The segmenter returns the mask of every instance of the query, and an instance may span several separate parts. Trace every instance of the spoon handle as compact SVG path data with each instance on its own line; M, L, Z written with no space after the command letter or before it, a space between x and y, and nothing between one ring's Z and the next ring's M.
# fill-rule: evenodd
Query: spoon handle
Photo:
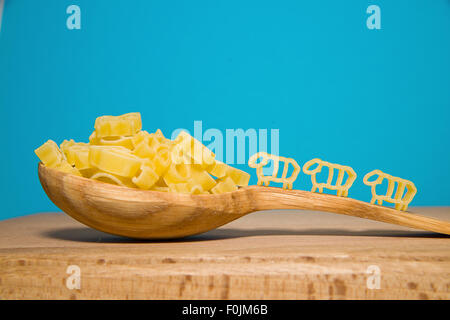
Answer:
M271 187L251 186L246 189L252 193L254 201L254 210L261 210L286 209L296 209L320 211L342 214L352 216L379 221L387 223L449 235L450 235L450 224L449 222L427 217L420 215L371 204L357 200L345 197L340 197L333 195L316 193L299 190L289 190Z

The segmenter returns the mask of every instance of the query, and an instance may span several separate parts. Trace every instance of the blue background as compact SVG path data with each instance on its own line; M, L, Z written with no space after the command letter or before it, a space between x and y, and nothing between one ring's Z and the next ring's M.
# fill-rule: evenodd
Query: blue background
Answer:
M412 205L450 205L450 149L450 0L394 1L297 1L234 0L152 1L48 0L42 1L6 0L0 40L0 105L2 113L1 189L2 201L0 219L56 209L43 192L37 177L37 158L32 150L50 138L59 143L67 137L86 142L97 116L138 111L142 112L144 128L150 131L160 128L167 134L180 127L192 130L194 120L203 120L203 129L250 128L280 129L280 154L294 158L301 164L314 157L352 166L359 176L350 192L351 197L367 201L370 197L370 189L362 183L362 175L375 168L414 181L419 191ZM66 8L73 3L81 7L81 30L68 30ZM368 30L366 9L371 3L381 7L381 30ZM301 174L294 188L311 189L309 177Z

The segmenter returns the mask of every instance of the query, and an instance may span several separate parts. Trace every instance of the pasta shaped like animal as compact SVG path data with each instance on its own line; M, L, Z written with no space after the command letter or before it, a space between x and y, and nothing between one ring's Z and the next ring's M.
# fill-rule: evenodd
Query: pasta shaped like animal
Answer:
M249 160L248 165L253 168L257 168L256 169L258 180L257 184L260 185L264 184L268 187L271 181L279 183L283 183L283 188L292 189L293 183L296 179L301 169L297 162L293 159L274 155L263 152L258 152L252 156ZM271 176L264 176L263 171L263 167L269 163L269 159L273 161L274 168ZM279 168L280 161L284 162L284 166L281 178L277 177ZM287 176L289 164L291 164L294 169L290 177L285 177ZM258 163L255 162L261 157L261 161Z
M371 186L371 190L372 194L371 204L374 204L377 200L378 205L382 205L384 201L395 204L395 209L406 211L410 202L411 202L417 192L417 188L415 186L413 182L397 177L392 176L383 172L379 170L373 170L365 175L363 179L364 184ZM383 179L388 179L388 184L387 191L385 195L376 195L376 186L382 183ZM374 180L369 182L369 179L377 175L379 176ZM392 196L395 188L395 184L397 184L397 188L394 196Z
M320 193L322 193L324 188L337 191L337 196L348 196L348 191L352 185L355 180L357 176L355 172L351 167L327 162L320 159L315 158L305 163L303 167L303 172L306 174L311 175L311 179L313 186L311 191L315 192L318 188ZM316 174L321 172L323 167L328 167L329 170L327 182L325 183L318 183L316 179ZM332 184L335 169L338 170L338 174L337 179L335 184ZM343 182L345 173L347 173L348 177L344 184ZM317 164L316 168L311 170L310 167L314 165Z

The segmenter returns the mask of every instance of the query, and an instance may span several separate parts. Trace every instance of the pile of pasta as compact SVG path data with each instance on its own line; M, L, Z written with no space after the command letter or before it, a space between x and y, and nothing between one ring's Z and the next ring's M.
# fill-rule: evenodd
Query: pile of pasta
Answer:
M129 113L118 116L103 116L96 119L93 132L89 139L89 143L76 142L72 140L64 140L59 147L54 141L49 140L34 151L45 166L58 169L64 172L100 181L128 187L149 190L194 194L217 194L237 190L239 186L245 186L249 184L250 175L244 171L235 168L215 159L214 153L201 143L186 132L182 130L174 140L166 139L159 129L153 133L142 130L141 113Z

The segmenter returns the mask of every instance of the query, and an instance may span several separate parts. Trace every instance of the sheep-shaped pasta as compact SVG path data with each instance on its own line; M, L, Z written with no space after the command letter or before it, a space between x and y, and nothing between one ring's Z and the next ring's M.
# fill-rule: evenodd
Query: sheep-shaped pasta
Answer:
M401 210L406 211L410 202L411 202L415 195L417 190L413 182L397 177L392 176L383 172L379 170L374 170L364 175L363 181L366 185L371 186L371 190L372 194L371 204L374 204L377 200L378 205L382 205L384 201L394 203L397 210ZM388 179L388 184L387 191L385 195L378 195L376 192L376 186L382 183L383 179ZM392 197L396 183L397 185L397 189L394 197ZM375 180L369 181L369 179L377 175L379 176Z
M293 183L296 179L301 169L297 162L293 159L269 154L265 152L259 152L251 156L249 160L248 165L253 168L256 168L256 171L258 179L257 184L260 185L264 184L268 187L271 181L278 183L283 183L283 188L292 189ZM264 176L263 171L263 167L269 163L269 159L273 161L274 168L272 174L268 176ZM279 167L279 163L284 161L284 166L281 178L277 178ZM290 177L285 177L287 176L289 164L291 164L294 169ZM258 163L256 162L260 157L261 159Z
M316 158L304 163L303 170L305 174L311 175L311 179L313 186L311 192L315 192L318 188L320 193L322 193L324 188L337 191L337 196L348 196L348 191L352 185L355 180L357 176L355 172L351 167L337 164L330 163L317 158ZM320 172L323 167L328 167L329 170L327 182L325 183L318 183L316 179L316 174ZM332 184L334 173L334 169L338 170L338 176L335 184ZM348 177L344 184L343 182L345 173L347 173ZM317 167L313 169L309 168L317 163Z

